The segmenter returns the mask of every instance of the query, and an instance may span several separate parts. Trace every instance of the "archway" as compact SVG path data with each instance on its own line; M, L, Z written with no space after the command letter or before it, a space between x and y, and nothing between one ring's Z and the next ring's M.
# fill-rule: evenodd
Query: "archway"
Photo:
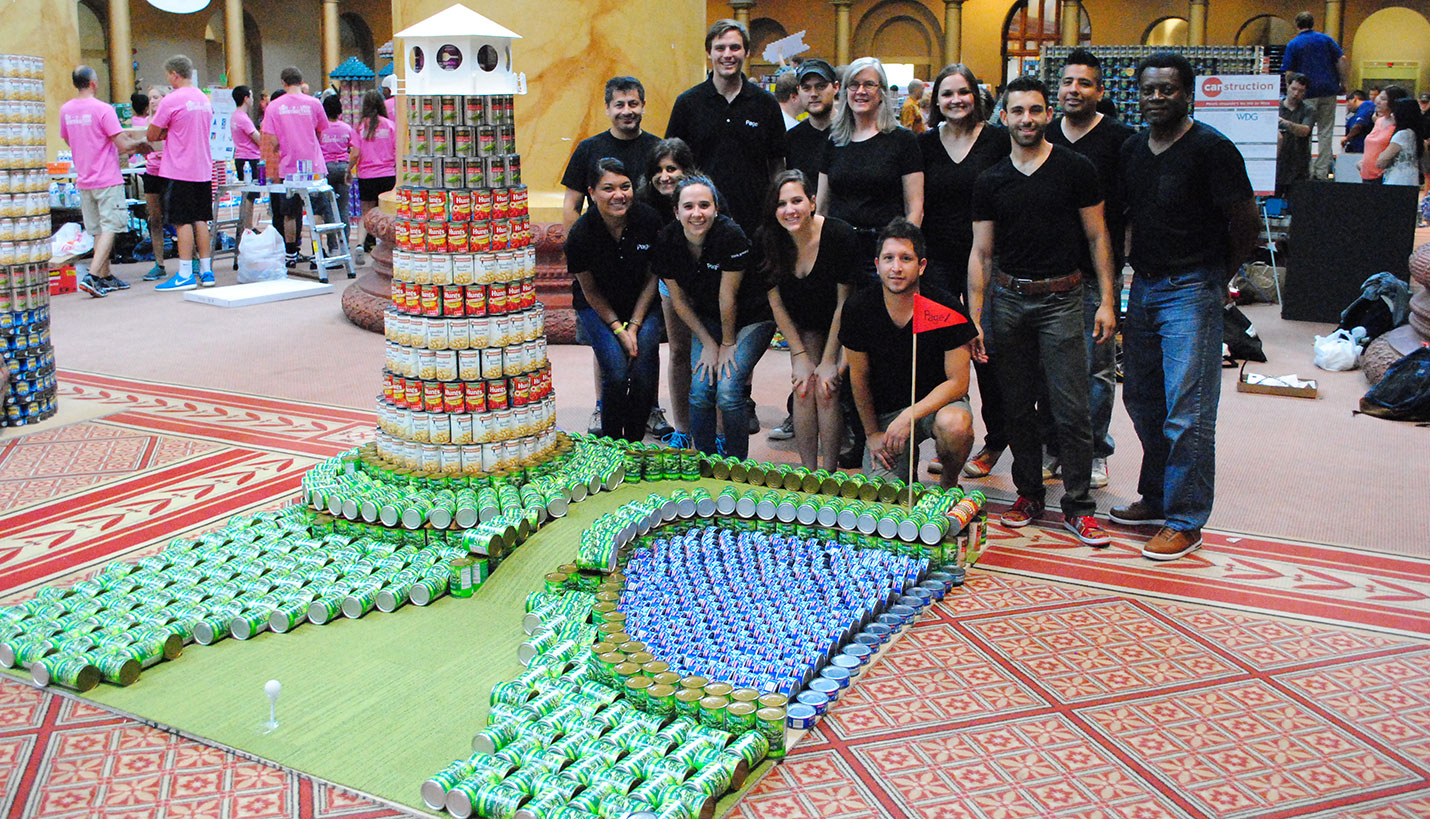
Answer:
M1189 23L1185 18L1172 16L1162 18L1154 22L1144 33L1142 40L1144 45L1153 46L1188 46L1189 34Z
M873 56L887 64L904 64L912 66L914 76L929 80L941 65L942 30L939 21L925 5L909 0L884 0L863 16L856 27L852 40L852 57Z
M774 73L778 66L777 62L769 62L764 59L763 52L769 44L786 36L788 33L784 26L772 18L757 18L751 21L749 28L751 42L748 60L748 73L752 76Z
M1414 94L1430 87L1430 22L1420 13L1405 7L1388 7L1377 11L1365 19L1355 32L1349 52L1352 58L1350 71L1353 85L1364 88L1394 83L1400 85Z
M96 8L85 0L78 0L76 10L80 49L80 62L92 67L96 71L98 87L97 96L108 101L111 91L110 87L111 75L109 64L107 33L104 24L103 10ZM128 102L127 98L119 101Z
M1029 63L1039 59L1042 45L1057 46L1062 40L1062 18L1059 0L1018 0L1011 7L1005 21L1003 32L1003 81L1028 73ZM1083 45L1091 44L1091 21L1086 9L1079 3L1078 44Z
M375 48L371 30L361 16L352 12L344 12L339 17L339 31L340 57L356 56L365 65L375 70Z
M228 73L225 49L227 31L224 10L221 8L211 15L205 27L204 35L205 45L204 61L199 69L203 72L199 78L199 84L219 87L228 85Z
M1298 32L1292 23L1276 15L1266 14L1250 18L1238 31L1235 42L1238 46L1284 47Z

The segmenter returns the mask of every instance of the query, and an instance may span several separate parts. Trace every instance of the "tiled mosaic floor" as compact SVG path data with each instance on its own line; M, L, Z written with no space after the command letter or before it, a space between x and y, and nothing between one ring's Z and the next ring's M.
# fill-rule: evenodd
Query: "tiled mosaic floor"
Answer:
M1086 549L1055 529L1029 528L1017 533L993 527L994 549L967 585L944 601L858 682L821 725L734 810L739 819L974 817L1425 817L1430 811L1430 566L1355 550L1211 533L1207 548L1180 562L1155 566L1137 556L1141 534L1122 529L1108 551ZM98 420L0 443L0 601L26 600L39 585L73 579L118 556L135 557L182 533L210 528L237 511L269 505L291 494L308 465L348 447L371 429L371 413L65 372L61 400L102 402L114 411ZM0 816L268 817L389 816L393 810L291 772L250 761L51 694L0 678Z

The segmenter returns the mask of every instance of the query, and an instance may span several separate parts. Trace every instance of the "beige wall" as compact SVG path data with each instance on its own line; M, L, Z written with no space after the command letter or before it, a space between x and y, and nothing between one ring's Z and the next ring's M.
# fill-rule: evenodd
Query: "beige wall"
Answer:
M523 180L534 193L558 190L560 177L576 141L610 127L601 101L604 82L616 74L637 76L646 87L648 108L644 123L647 130L662 136L675 96L703 78L702 44L705 26L701 12L701 0L548 0L539 4L523 0L469 0L463 4L524 37L513 45L513 62L527 77L529 93L516 98L517 141L523 164ZM393 0L393 27L396 32L452 5L453 0Z
M58 106L73 96L74 90L70 77L73 67L78 64L80 51L75 8L73 2L56 2L52 0L8 0L0 11L0 53L16 53L43 57L45 61L45 88L47 103L47 132L48 154L51 159L65 146L59 135Z

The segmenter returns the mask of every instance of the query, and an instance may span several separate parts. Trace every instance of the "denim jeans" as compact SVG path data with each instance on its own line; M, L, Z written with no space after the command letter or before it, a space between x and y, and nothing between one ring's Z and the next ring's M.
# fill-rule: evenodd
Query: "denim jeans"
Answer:
M1014 458L1012 474L1018 495L1042 502L1045 494L1042 476L1042 441L1035 405L1045 373L1064 472L1062 510L1066 517L1092 515L1096 508L1090 496L1091 428L1088 399L1088 362L1083 323L1083 297L1080 290L1027 297L997 287L990 332L998 351L997 373L1001 384L1007 436Z
M649 310L637 333L638 355L632 360L614 333L593 308L578 309L578 317L600 366L601 372L602 435L637 442L644 438L649 415L657 395L659 372L659 347L663 332L663 318L659 310Z
M753 370L767 349L776 329L774 320L768 320L741 326L737 334L733 373L716 381L712 373L709 380L693 376L690 388L690 406L691 434L698 451L712 454L716 452L716 409L723 418L726 455L745 459L748 455L748 407L746 402L750 395ZM700 359L703 347L699 334L692 333L690 360L692 371ZM706 330L718 341L722 334L718 324L705 321Z
M1096 344L1094 329L1096 313L1101 303L1100 291L1095 281L1085 282L1083 304L1085 338L1090 365L1089 399L1092 430L1092 457L1108 459L1115 450L1115 442L1109 431L1116 391L1115 341ZM1058 455L1053 418L1049 406L1047 389L1045 381L1039 400L1038 419L1043 438L1050 454Z
M1221 383L1221 351L1223 335L1223 278L1220 271L1206 270L1157 278L1136 274L1132 282L1124 328L1124 403L1144 450L1137 491L1152 509L1163 511L1168 527L1182 532L1201 528L1207 522L1214 497L1215 457L1215 427Z

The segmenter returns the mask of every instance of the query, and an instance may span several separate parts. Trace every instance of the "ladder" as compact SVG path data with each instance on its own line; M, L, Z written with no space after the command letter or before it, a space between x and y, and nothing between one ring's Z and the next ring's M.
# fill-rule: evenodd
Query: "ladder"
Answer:
M220 256L231 256L234 271L238 269L238 245L240 238L242 219L219 219L220 202L235 188L228 180L229 163L216 161L214 165L214 173L211 183L213 220L210 225L210 255L215 265ZM226 234L231 240L231 247L224 247L222 240Z
M319 283L328 283L328 270L334 268L345 268L349 279L356 278L356 272L348 242L348 225L345 217L339 213L335 192L331 186L325 182L314 185L288 185L288 193L297 195L302 199L304 207L303 224L308 227L313 245L313 264L317 271ZM324 212L336 221L318 223L314 199L326 205ZM329 238L334 239L337 246L335 252L329 252L326 246Z

